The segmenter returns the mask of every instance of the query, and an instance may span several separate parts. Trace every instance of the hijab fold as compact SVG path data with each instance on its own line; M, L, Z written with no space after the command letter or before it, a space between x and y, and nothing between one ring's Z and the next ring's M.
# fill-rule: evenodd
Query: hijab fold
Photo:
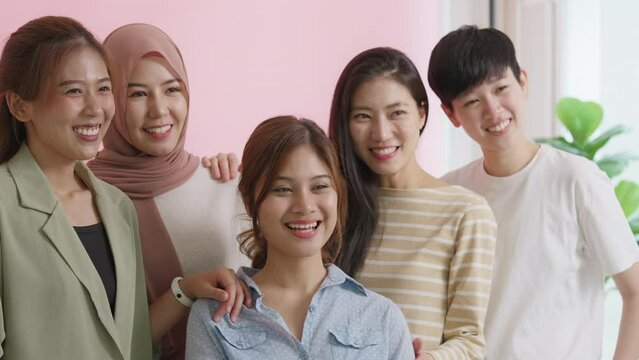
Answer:
M114 70L112 74L113 91L116 105L116 111L112 124L103 141L104 148L89 165L96 176L120 189L132 199L137 211L146 279L148 302L153 303L169 289L172 279L177 276L182 276L183 272L173 244L153 198L184 184L193 174L199 165L199 159L186 151L184 147L187 124L186 118L176 147L168 154L161 156L153 156L145 154L133 146L126 124L127 85L139 60L148 56L160 57L170 73L183 85L183 92L188 105L189 99L187 74L180 51L166 33L153 26L145 24L130 24L117 29L108 36L104 44L110 56ZM184 359L186 324L186 317L163 338L161 359L170 360Z

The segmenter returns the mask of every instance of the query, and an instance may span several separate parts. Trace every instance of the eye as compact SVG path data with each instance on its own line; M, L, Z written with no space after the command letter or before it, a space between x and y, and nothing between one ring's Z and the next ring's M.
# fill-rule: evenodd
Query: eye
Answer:
M352 117L353 120L366 120L371 118L368 114L364 113L355 113Z
M500 86L498 87L496 92L499 93L507 89L508 87L508 85L502 85L504 86Z
M391 116L394 117L398 117L407 114L407 111L403 110L404 109L400 109L392 112Z
M129 97L142 97L147 96L146 92L142 91L134 91L129 94Z
M107 93L111 92L111 87L106 85L105 86L101 86L98 90L100 92Z
M479 101L478 99L472 99L467 101L466 101L463 106L466 107L468 107L476 104L480 102Z
M78 88L73 88L66 91L65 94L74 95L80 95L82 94L82 90Z
M181 88L176 86L177 87L171 87L166 90L167 93L177 93L182 92L182 90Z
M325 183L321 183L319 184L315 184L317 185L313 186L312 190L316 192L320 192L322 191L330 188L330 185Z
M279 187L275 187L272 191L277 194L279 195L283 195L293 191L292 190L290 187L284 186L277 186Z

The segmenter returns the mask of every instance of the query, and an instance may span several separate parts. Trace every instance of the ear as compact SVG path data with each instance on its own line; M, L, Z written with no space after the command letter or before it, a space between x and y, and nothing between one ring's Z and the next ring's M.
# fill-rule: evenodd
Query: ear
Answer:
M31 106L30 102L24 100L16 93L12 91L8 91L5 97L9 110L16 120L23 122L29 122L31 119Z
M424 106L423 102L419 107L419 117L420 115L419 124L419 128L422 129L426 121L426 117L427 115Z
M526 70L522 68L520 71L519 83L522 88L525 97L526 95L527 97L527 72Z
M442 109L448 118L455 127L459 127L462 125L461 124L457 119L452 109L451 109L442 103L441 106Z

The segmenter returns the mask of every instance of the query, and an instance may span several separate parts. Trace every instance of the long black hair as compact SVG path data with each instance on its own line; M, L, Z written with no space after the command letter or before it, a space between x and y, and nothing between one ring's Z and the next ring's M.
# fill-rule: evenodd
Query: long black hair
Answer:
M428 111L428 101L425 87L416 67L406 55L396 49L385 47L379 47L364 51L353 58L347 65L339 77L334 94L330 114L329 135L338 152L342 172L346 180L348 193L348 209L342 249L336 264L353 277L361 270L368 252L378 219L378 203L377 198L378 176L356 155L349 131L350 116L353 94L364 83L382 77L388 77L405 86L418 105L422 107L426 115Z

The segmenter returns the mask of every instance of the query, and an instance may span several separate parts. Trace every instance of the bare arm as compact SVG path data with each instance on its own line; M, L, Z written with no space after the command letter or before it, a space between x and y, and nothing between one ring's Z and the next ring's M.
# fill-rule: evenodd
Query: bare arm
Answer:
M236 276L232 270L225 268L218 268L186 277L180 283L181 290L187 297L193 300L204 298L217 300L221 304L212 316L215 322L219 320L225 312L230 313L233 320L238 317L243 301L248 307L250 303L250 296L246 287ZM154 346L160 343L164 335L184 317L190 310L177 300L170 289L149 306L149 314L151 326L152 339Z
M634 360L639 359L639 343L637 339L639 336L639 263L635 263L634 265L624 271L613 276L615 283L619 289L623 302L622 315L614 358L614 360Z

